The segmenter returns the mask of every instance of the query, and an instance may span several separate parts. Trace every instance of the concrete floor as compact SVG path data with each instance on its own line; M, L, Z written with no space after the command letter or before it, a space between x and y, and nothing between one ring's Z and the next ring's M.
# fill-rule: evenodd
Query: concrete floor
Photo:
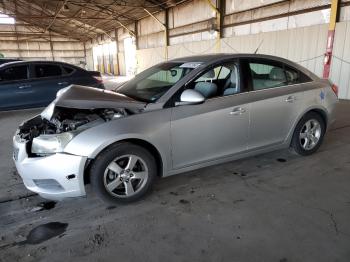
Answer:
M39 211L38 205L44 200L26 190L15 171L11 156L11 136L21 121L38 112L34 110L0 113L0 261L106 261L112 259L116 261L265 261L273 262L310 261L324 262L335 261L350 262L350 116L350 102L341 102L337 111L338 120L327 135L323 145L317 153L308 157L301 157L285 150L233 162L159 180L156 184L152 193L142 201L130 205L107 208L88 190L88 198L72 199L57 203L53 209ZM33 228L49 222L69 223L66 231L58 236L36 245L21 243Z

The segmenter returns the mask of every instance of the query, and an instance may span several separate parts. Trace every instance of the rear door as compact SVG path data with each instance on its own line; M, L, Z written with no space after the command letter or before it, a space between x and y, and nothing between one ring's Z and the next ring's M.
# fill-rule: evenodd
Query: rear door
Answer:
M22 108L30 106L36 103L36 98L33 92L29 78L29 68L27 64L23 64L19 65L15 65L7 66L1 69L0 70L0 109L14 109L22 107Z
M284 142L292 128L295 121L302 111L303 99L303 86L299 82L300 76L298 71L282 63L271 60L263 59L250 59L244 61L246 69L250 71L251 99L250 125L249 140L249 149L257 149L272 145L277 145Z
M42 63L32 63L31 66L31 76L32 80L31 81L32 88L36 95L38 103L43 106L48 104L54 100L56 96L57 91L69 85L69 78L64 75L60 64Z
M71 78L72 83L79 85L89 86L93 87L97 87L101 86L103 82L102 79L101 73L97 71L88 71L81 69L75 71Z

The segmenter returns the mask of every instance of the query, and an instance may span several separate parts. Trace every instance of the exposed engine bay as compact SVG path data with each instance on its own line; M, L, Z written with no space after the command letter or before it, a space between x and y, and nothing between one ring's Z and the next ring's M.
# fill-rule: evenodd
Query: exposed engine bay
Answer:
M60 107L56 107L51 119L48 120L39 115L23 123L19 128L18 134L22 140L28 141L32 141L36 137L40 135L60 134L65 132L78 130L82 128L87 128L99 124L129 115L132 113L124 109L79 109Z

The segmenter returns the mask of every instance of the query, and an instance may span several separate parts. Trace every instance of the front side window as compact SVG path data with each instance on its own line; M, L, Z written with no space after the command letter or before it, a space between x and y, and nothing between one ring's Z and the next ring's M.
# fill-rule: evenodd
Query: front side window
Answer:
M39 64L41 65L35 65L35 73L37 78L47 77L58 76L62 75L62 71L60 66L44 64Z
M235 94L239 92L238 68L235 62L232 62L219 65L206 71L189 85L186 89L193 89L199 92L207 99L221 96L225 96Z
M16 66L10 67L0 70L0 81L8 81L21 80L28 79L28 73L27 66L25 65L21 66Z
M154 102L160 98L164 94L175 84L195 68L195 67L186 63L179 63L169 62L157 65L143 72L119 88L117 92L125 95L134 99L146 102Z

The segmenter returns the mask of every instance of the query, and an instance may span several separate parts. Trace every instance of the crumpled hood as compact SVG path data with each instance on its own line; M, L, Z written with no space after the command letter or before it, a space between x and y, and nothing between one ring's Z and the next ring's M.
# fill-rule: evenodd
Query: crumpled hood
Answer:
M84 86L72 85L61 91L63 92L56 98L54 102L56 106L67 107L71 108L84 109L109 108L124 108L132 110L139 110L143 109L146 105L146 103L135 100L126 96L113 91L105 90Z

